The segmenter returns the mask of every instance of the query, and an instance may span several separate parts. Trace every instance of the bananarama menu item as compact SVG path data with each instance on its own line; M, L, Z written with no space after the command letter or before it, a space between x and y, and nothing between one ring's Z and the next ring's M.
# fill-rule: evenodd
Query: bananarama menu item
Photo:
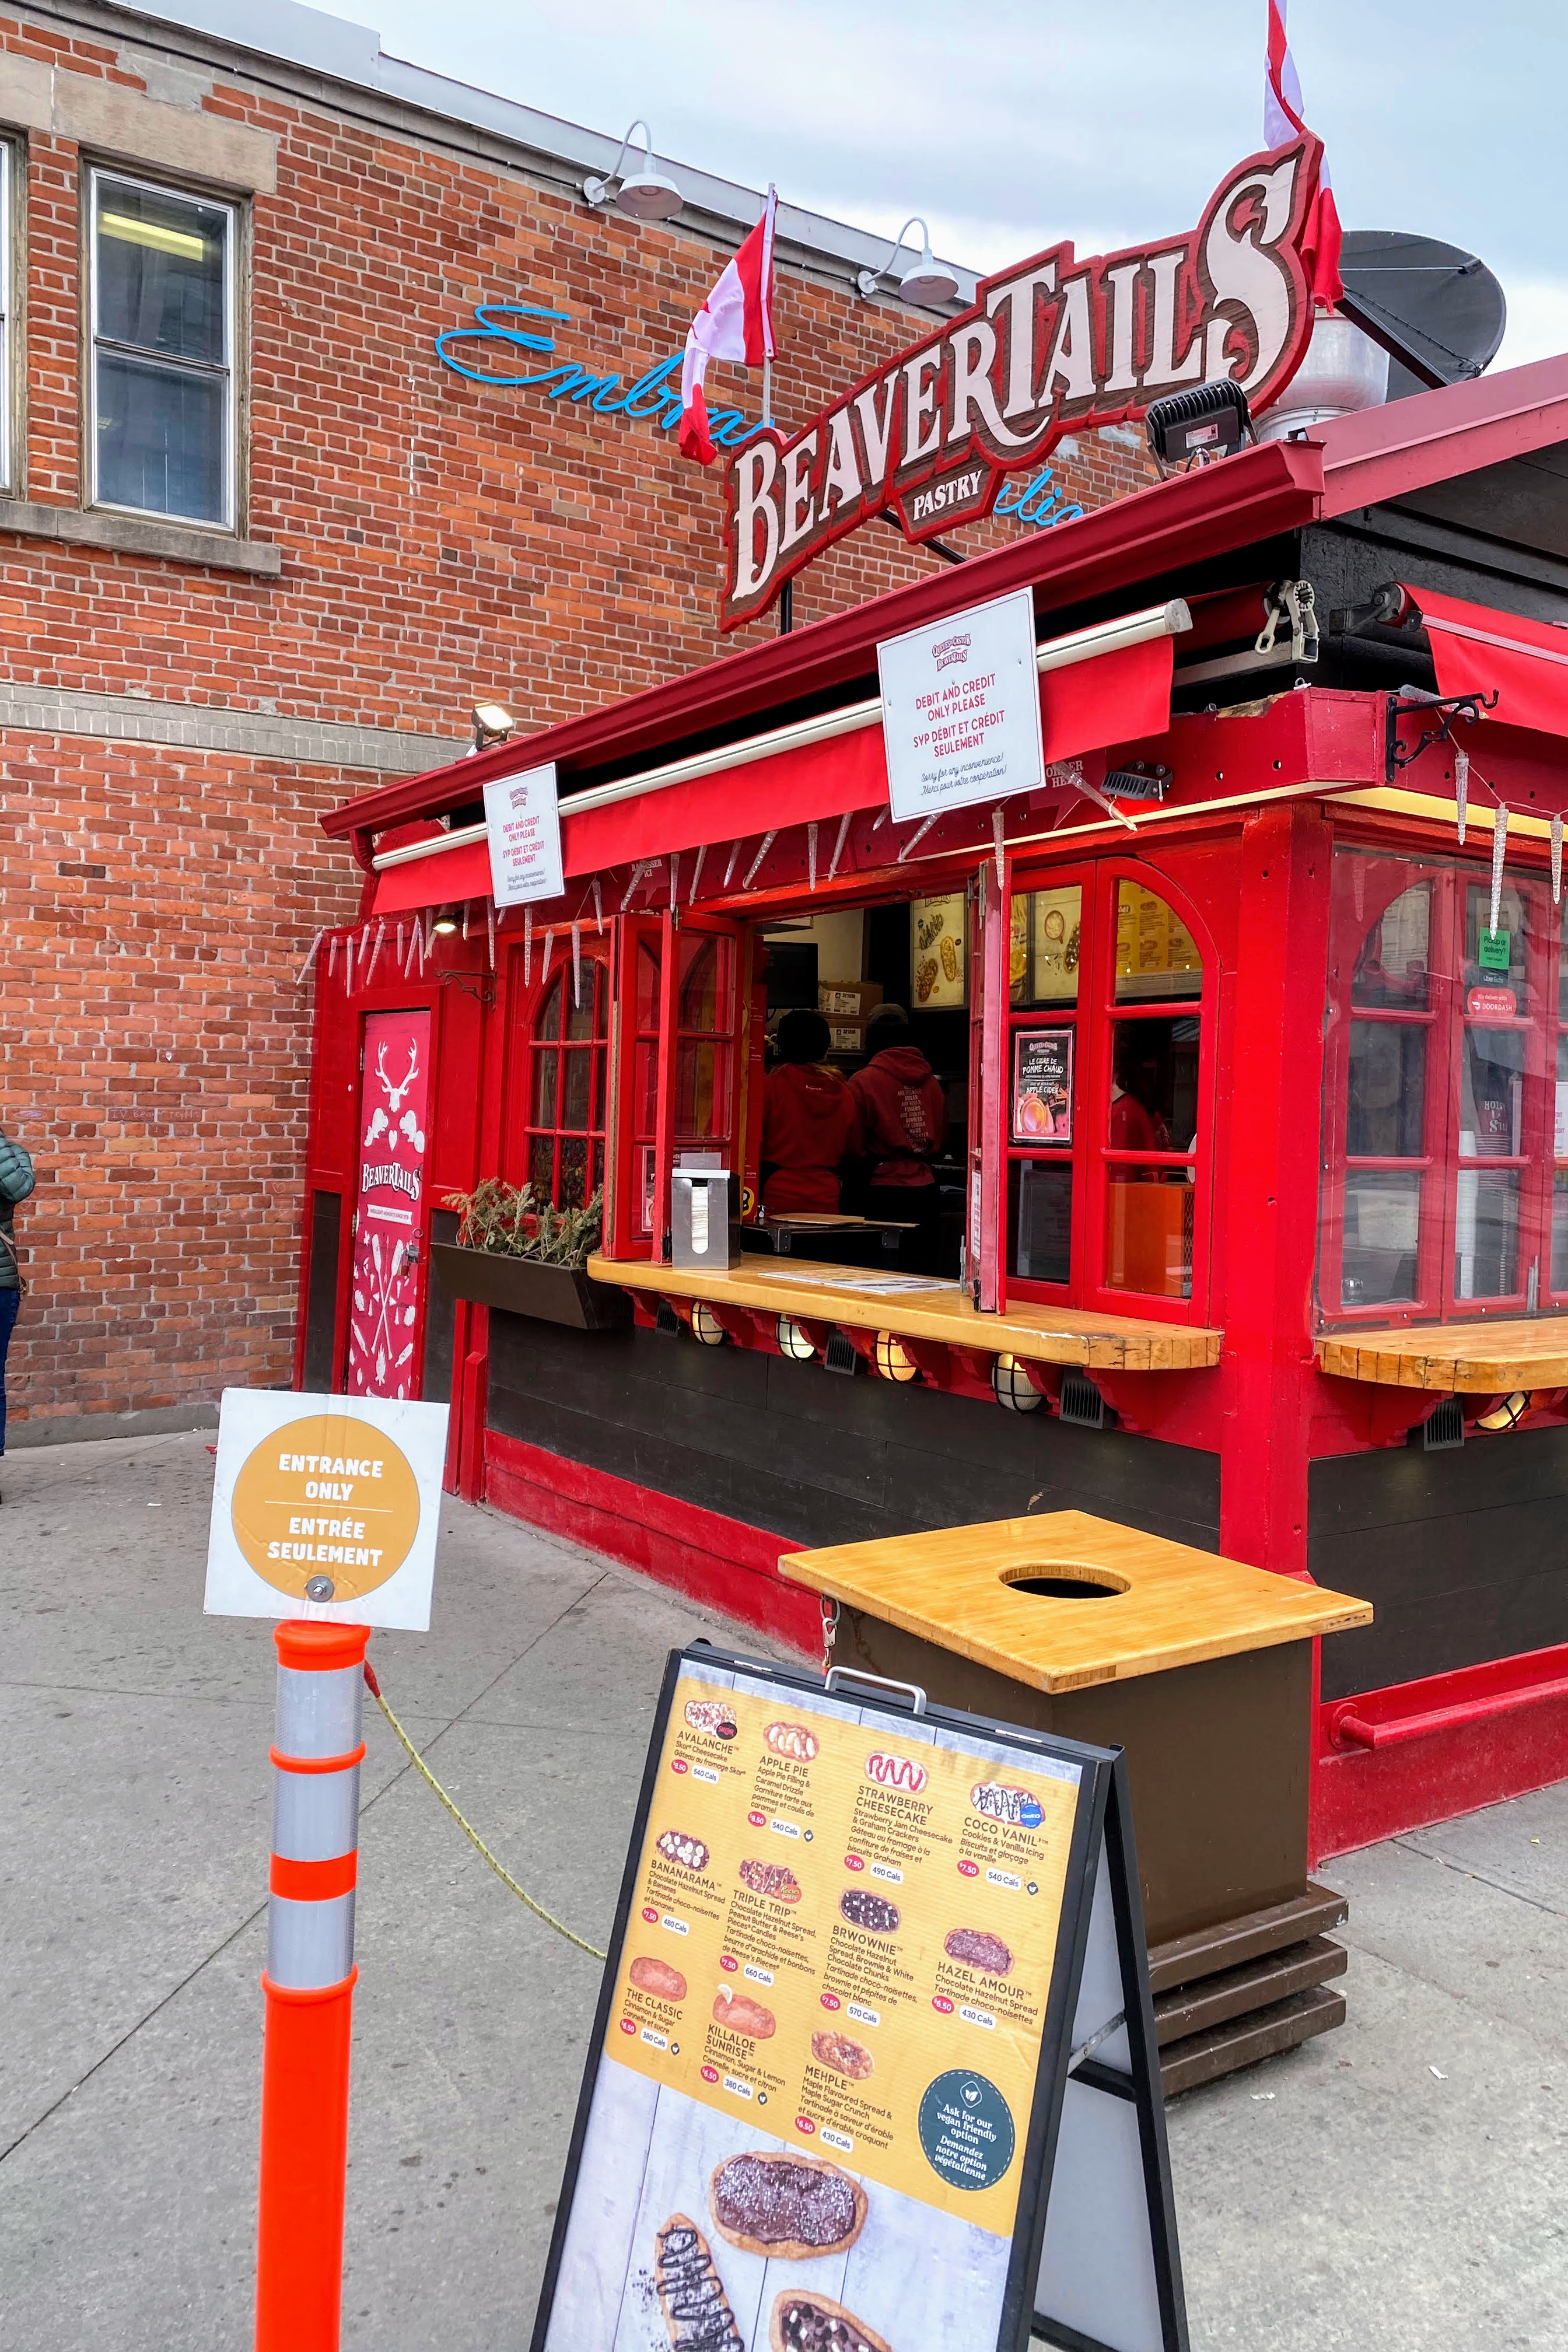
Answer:
M1070 2000L1088 1931L1087 1839L1110 1764L1100 1752L936 1710L917 1715L857 1687L828 1692L806 1675L697 1651L671 1663L605 1979L592 2059L533 2340L534 2352L1021 2352L1034 2309L1046 2152L1060 2106Z

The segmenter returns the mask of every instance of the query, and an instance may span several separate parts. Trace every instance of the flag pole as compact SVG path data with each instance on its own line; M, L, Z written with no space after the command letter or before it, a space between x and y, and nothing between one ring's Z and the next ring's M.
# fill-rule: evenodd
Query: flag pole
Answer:
M763 362L763 391L762 394L763 424L767 425L772 424L771 401L771 383L772 365L771 357L764 354Z

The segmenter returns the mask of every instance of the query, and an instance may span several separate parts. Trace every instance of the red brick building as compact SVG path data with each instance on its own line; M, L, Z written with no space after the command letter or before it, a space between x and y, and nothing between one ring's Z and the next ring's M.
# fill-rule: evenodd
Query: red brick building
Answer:
M0 520L5 962L0 971L0 1121L35 1153L40 1184L19 1222L31 1284L13 1351L13 1443L200 1422L225 1385L286 1382L293 1324L310 1007L300 972L314 934L355 914L356 877L316 819L347 793L437 764L466 737L475 699L500 699L530 731L712 656L721 481L677 455L667 368L694 309L760 209L760 196L674 164L687 204L671 223L643 226L584 199L583 178L612 167L616 143L388 58L362 29L279 0L237 13L192 0L185 23L74 0L0 17L0 152L5 209ZM783 208L774 413L794 420L921 330L925 315L856 291L856 272L887 257L880 239ZM1024 514L970 533L975 545L1099 502L1144 478L1131 435L1065 447ZM932 568L941 559L868 530L800 583L796 624ZM535 348L485 336L437 348L485 305L530 305L556 317L502 317ZM717 373L710 401L756 417L757 384Z

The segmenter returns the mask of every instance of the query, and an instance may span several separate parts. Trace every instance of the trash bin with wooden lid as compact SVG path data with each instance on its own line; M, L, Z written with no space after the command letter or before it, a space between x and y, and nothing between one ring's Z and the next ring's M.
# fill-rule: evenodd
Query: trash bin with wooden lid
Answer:
M1342 2023L1345 2004L1326 1984L1345 1967L1343 1950L1321 1933L1344 1916L1344 1903L1308 1877L1314 1640L1371 1622L1368 1603L1079 1512L1062 1512L784 1555L780 1573L837 1602L837 1662L921 1686L941 1703L1126 1750L1167 2093L1173 2094Z

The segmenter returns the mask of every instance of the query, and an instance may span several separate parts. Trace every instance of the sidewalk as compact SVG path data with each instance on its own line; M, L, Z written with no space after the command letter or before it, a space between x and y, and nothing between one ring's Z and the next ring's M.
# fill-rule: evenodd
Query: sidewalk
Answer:
M0 1469L0 1668L7 1737L0 1875L0 2352L153 2352L249 2345L273 1652L268 1628L200 1616L211 1457L200 1433L25 1451ZM1556 2352L1568 2339L1567 1787L1344 1859L1322 1874L1352 1897L1347 2029L1175 2105L1170 2127L1194 2352ZM345 2341L356 2352L524 2352L596 1988L596 1967L535 1922L483 1867L367 1706ZM448 1500L431 1636L376 1635L373 1651L390 1701L500 1856L552 1908L596 1941L607 1932L663 1652L698 1632L762 1646L595 1556Z

